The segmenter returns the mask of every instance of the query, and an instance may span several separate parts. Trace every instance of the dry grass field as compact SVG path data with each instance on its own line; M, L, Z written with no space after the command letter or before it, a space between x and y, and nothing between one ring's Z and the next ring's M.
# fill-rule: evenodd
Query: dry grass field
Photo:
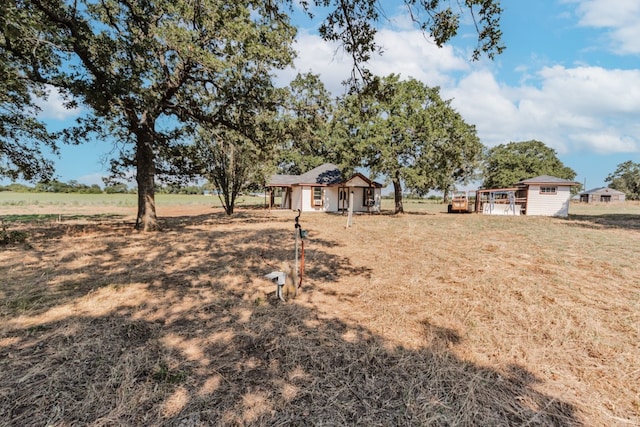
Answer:
M345 228L346 216L303 213L300 223L307 232L303 292L291 303L275 299L275 285L262 277L294 254L294 212L244 208L231 218L205 203L159 206L164 232L146 235L132 230L134 206L0 206L6 229L27 232L26 242L0 246L0 425L15 426L206 426L210 425L319 426L638 426L640 417L640 204L597 207L572 206L569 219L445 214L443 205L406 204L406 215L357 215L351 228Z

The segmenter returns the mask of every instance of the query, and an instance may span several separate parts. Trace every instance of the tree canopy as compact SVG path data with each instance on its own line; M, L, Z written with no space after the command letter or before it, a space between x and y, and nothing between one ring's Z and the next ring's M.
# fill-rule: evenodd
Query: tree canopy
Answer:
M640 200L640 163L635 163L631 161L627 161L618 165L615 171L605 178L605 182L609 183L609 187L625 193L627 200Z
M298 74L289 86L289 92L281 111L282 121L284 126L282 139L278 144L278 152L276 163L279 172L285 174L302 174L326 162L335 162L336 158L331 146L330 129L330 123L334 114L335 100L322 82L319 75L311 73Z
M54 87L66 96L69 105L82 104L87 112L73 128L66 129L62 136L65 142L78 143L94 137L117 142L119 157L112 162L114 176L128 168L135 168L138 191L138 210L136 226L145 230L158 229L153 186L157 177L187 175L195 171L189 157L195 133L200 125L207 124L225 128L255 142L256 135L250 127L237 128L237 122L252 121L256 109L270 101L264 92L270 88L273 70L290 65L293 59L292 43L296 32L288 20L294 4L301 6L312 16L314 6L328 12L319 32L325 40L337 41L354 60L354 67L363 78L368 76L364 64L378 48L375 41L377 24L384 16L377 0L279 0L274 1L240 0L233 1L207 0L10 0L1 3L0 72L7 76L18 101L12 104L1 98L2 106L31 106L29 98L38 87ZM442 0L428 1L404 0L404 4L419 27L432 36L439 46L447 42L459 30L461 13L468 13L476 24L478 40L472 56L476 59L482 52L491 57L503 50L499 21L501 10L498 0L465 0L464 7ZM27 120L11 131L12 114L1 116L3 133L18 137L22 145L8 145L9 138L0 135L2 172L11 174L6 158L20 171L27 174L49 173L48 163L20 163L28 154L39 154L37 145L24 141L42 141L53 145L55 141L37 121Z
M287 16L265 3L247 0L234 2L174 0L135 1L121 0L40 1L15 2L15 8L36 17L45 25L31 45L35 54L27 58L32 66L22 70L30 80L50 84L63 89L88 108L90 113L81 119L76 127L65 132L68 141L80 142L91 134L114 137L121 143L120 158L112 163L113 167L135 167L139 198L137 224L147 231L157 229L154 194L155 178L164 174L189 171L188 150L190 137L199 123L213 123L233 128L242 118L231 114L251 116L251 110L265 102L261 88L271 85L271 70L289 65L293 56L291 45L296 31L289 25ZM49 56L56 59L57 67L45 67L38 54L41 44L55 46ZM14 38L4 48L12 49ZM26 52L14 52L26 57Z
M28 57L31 48L29 40L37 39L40 27L37 17L22 14L9 2L1 2L0 8L0 177L8 177L14 180L21 178L30 181L39 181L49 179L53 174L53 163L44 156L43 150L49 150L57 154L56 135L48 132L45 125L37 119L39 109L34 100L35 96L46 97L48 87L39 82L25 78L23 70L29 66ZM49 52L48 47L44 46L39 58L45 67L53 66L48 60Z
M572 181L576 177L576 172L562 163L555 150L536 140L519 142L511 142L495 146L489 149L487 153L484 168L484 176L483 187L488 188L507 188L522 180L543 175L548 175Z

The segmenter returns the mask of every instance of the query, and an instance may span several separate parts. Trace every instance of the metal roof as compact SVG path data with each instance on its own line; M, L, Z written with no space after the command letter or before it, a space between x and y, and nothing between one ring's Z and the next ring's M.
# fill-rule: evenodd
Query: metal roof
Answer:
M586 191L580 193L581 195L586 194L603 194L622 195L626 193L617 190L606 187L598 187L600 188L596 188Z

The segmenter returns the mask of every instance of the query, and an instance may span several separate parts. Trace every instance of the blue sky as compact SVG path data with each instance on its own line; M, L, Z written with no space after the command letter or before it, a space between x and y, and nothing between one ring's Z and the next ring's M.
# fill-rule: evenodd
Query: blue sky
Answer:
M468 26L451 44L439 49L412 26L400 2L382 1L388 21L382 24L377 40L384 50L383 55L372 59L368 67L377 75L395 73L420 80L429 86L440 86L442 97L450 100L467 122L476 126L480 139L488 147L503 143L536 139L555 149L563 163L577 171L576 180L591 188L605 185L604 178L625 160L640 162L640 30L640 0L503 0L502 31L507 50L493 60L470 61L475 35ZM351 67L348 57L319 38L311 22L300 21L295 69L286 70L277 78L284 85L298 72L311 71L320 75L327 88L337 94L344 92L340 83L350 75ZM63 147L61 157L55 161L59 180L102 184L112 146L110 142L89 142L81 146ZM54 128L66 126L80 111L63 110L58 96L53 93L43 107L41 117Z

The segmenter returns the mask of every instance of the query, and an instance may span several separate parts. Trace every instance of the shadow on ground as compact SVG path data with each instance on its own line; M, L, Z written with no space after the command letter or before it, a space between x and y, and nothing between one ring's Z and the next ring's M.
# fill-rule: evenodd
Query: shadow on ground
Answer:
M610 228L636 230L640 230L640 215L632 214L610 214L588 215L580 215L570 214L567 220L573 222L576 226L593 229Z
M33 248L14 248L14 255L34 258L34 265L25 267L24 277L39 286L42 298L23 308L6 302L25 295L25 280L10 281L3 286L0 337L0 417L7 426L44 425L156 425L179 426L222 425L541 425L581 425L572 406L536 390L537 378L517 365L501 371L463 361L451 350L463 341L456 331L423 321L424 331L433 345L414 350L391 344L360 325L320 316L315 309L300 304L279 302L270 292L258 297L249 289L253 278L271 270L270 262L286 256L280 237L290 224L259 226L238 220L219 227L217 216L196 218L171 220L165 233L140 236L121 226L73 230L59 233L55 239L34 241ZM338 242L318 241L306 273L309 281L331 280L331 272L366 276L368 272L324 250ZM15 275L22 261L5 256L0 264L0 273ZM78 246L77 252L61 253L59 235ZM85 239L99 242L90 251ZM91 276L77 277L89 267ZM25 269L39 269L29 276Z

